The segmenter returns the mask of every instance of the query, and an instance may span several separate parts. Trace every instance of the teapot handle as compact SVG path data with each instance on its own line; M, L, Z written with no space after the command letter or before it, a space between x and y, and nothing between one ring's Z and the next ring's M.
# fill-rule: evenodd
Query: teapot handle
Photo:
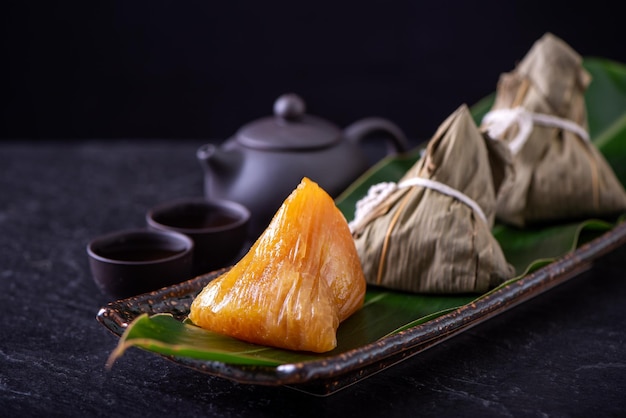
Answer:
M409 143L403 131L394 123L387 119L376 117L368 117L357 121L345 128L344 135L350 142L357 144L365 138L375 133L383 134L386 140L387 146L387 155L402 153L409 149Z

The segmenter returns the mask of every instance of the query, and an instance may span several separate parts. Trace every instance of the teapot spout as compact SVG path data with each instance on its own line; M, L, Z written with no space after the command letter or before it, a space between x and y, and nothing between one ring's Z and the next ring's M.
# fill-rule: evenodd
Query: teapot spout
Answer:
M204 144L196 151L196 156L205 173L205 197L210 198L223 198L227 196L227 192L231 183L237 178L242 162L242 154L236 150L226 151L213 144Z

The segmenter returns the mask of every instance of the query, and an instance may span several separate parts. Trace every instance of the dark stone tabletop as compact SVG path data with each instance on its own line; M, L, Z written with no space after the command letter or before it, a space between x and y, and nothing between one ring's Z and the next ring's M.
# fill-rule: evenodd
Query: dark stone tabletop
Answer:
M194 371L139 349L131 349L109 370L104 369L107 358L118 340L95 320L96 312L111 299L99 292L90 275L85 248L90 238L113 230L144 225L144 214L150 206L168 199L202 194L202 172L193 155L201 140L127 140L35 141L20 140L0 142L0 409L0 416L81 416L159 416L182 417L211 416L243 417L274 416L470 416L474 417L507 416L523 417L546 416L625 416L626 405L626 247L622 247L598 260L593 268L562 285L374 376L326 397L317 397L285 387L245 385Z

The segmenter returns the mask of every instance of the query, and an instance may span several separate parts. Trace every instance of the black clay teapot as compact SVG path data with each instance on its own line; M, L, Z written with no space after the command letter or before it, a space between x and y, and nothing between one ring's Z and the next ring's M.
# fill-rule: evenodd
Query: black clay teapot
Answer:
M367 118L359 120L342 130L330 122L305 113L305 102L296 94L287 94L278 98L274 104L274 115L254 121L244 126L220 146L206 144L197 149L197 156L205 172L205 198L210 199L226 199L235 201L247 206L251 213L250 226L250 236L255 239L266 227L274 214L286 198L305 176L316 182L334 198L339 194L370 166L369 159L358 143L375 132L387 141L388 153L404 152L409 145L401 129L388 120L380 118Z

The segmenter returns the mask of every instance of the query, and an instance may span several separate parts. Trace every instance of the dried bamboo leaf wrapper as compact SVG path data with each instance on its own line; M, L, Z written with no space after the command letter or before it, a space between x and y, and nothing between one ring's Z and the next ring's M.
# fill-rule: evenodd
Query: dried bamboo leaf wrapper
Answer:
M368 283L398 290L421 293L455 293L484 292L512 276L514 270L506 261L501 249L491 233L495 212L496 188L491 171L490 155L483 136L473 122L467 106L463 105L444 122L430 141L425 154L403 177L399 185L416 177L430 179L458 190L479 204L485 220L463 201L437 190L416 186L396 189L377 206L354 230L355 241L366 279Z
M495 219L495 195L496 191L494 187L486 187L486 183L492 183L492 178L488 162L488 154L485 146L465 146L471 143L484 143L484 139L477 129L473 120L469 115L469 111L466 106L462 106L446 119L440 126L428 144L424 156L402 177L401 182L414 177L422 177L429 178L447 185L468 195L481 207L491 227Z
M390 218L397 215L396 211L387 213L380 221L372 224L356 242L368 283L405 291L420 293L459 293L484 292L500 283L510 276L511 272L499 246L494 240L486 223L479 219L463 204L436 191L416 188L405 195L402 202L407 201L406 207L401 208L386 250L388 256L382 257L383 246L366 244L386 234ZM417 198L417 194L423 194L422 199ZM423 199L426 204L417 204ZM416 234L420 235L420 239L415 239Z
M498 198L497 217L501 221L521 227L537 223L613 215L626 210L626 193L603 156L587 138L587 119L584 94L591 78L582 66L582 58L562 40L549 33L536 42L514 71L503 74L500 78L492 111L500 111L508 109L520 109L533 115L546 116L565 123L573 123L584 131L584 136L576 130L556 125L534 123L529 134L523 142L518 142L522 126L513 123L504 133L494 136L511 146L514 150L519 147L513 158L515 177L507 179ZM483 123L482 128L488 130L491 125Z

